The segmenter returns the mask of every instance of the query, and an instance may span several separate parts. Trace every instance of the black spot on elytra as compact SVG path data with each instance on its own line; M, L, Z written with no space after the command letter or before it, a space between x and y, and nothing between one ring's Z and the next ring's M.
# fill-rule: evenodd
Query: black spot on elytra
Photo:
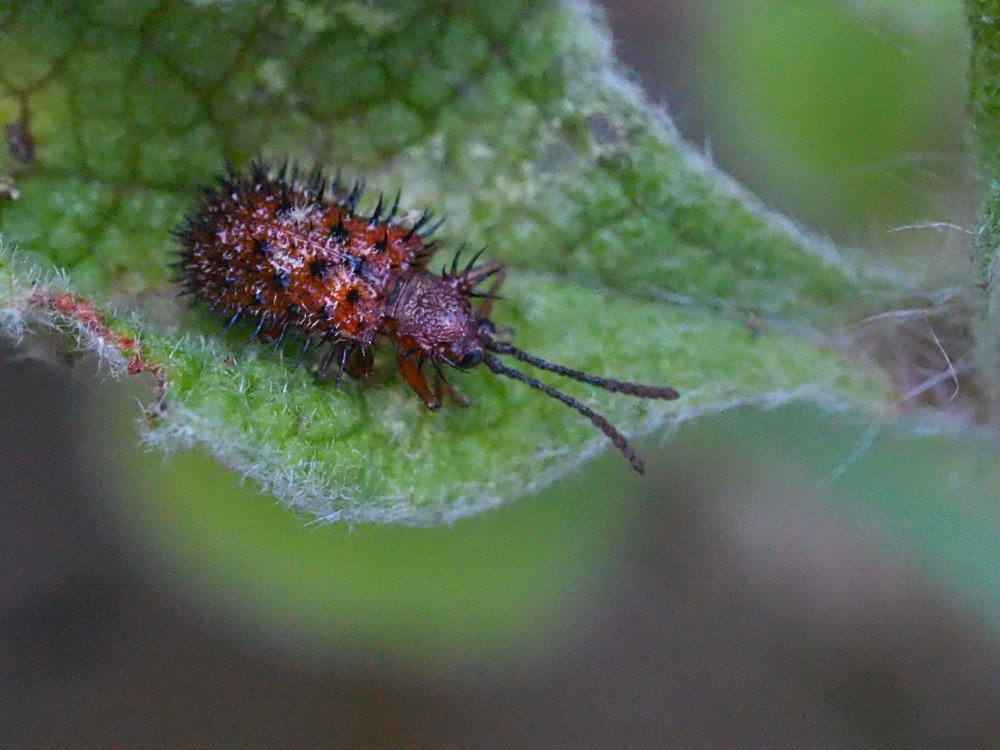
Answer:
M272 278L272 284L275 289L283 290L287 289L288 283L288 275L286 272L278 270Z
M361 296L359 290L356 288L351 288L345 296L346 301L351 304L355 304L359 301Z
M310 274L313 278L320 279L324 278L331 264L330 261L323 258L317 258L310 263L309 270Z
M269 244L265 239L254 239L253 244L252 251L254 255L265 257L268 255L270 249Z
M354 275L360 275L363 267L366 262L365 258L348 255L344 255L344 262Z
M350 238L350 231L343 225L343 217L341 216L338 221L331 229L329 235L330 239L336 242L347 242Z

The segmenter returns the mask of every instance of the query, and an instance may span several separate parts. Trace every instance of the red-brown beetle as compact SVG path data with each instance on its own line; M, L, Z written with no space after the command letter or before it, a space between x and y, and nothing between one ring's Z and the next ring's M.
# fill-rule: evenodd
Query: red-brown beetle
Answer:
M442 364L464 371L481 363L495 373L520 381L577 410L608 436L639 474L644 473L643 464L628 441L602 416L564 393L502 363L496 355L509 355L526 364L605 389L642 398L674 399L679 395L673 388L638 384L594 376L539 359L498 338L489 314L504 276L504 264L495 260L477 266L481 251L462 267L457 256L439 276L426 269L436 243L426 239L435 229L427 212L407 227L396 221L399 195L387 210L381 196L369 217L355 212L363 189L358 182L346 190L337 177L329 182L318 169L300 180L297 170L285 166L274 171L258 160L245 175L231 170L214 186L205 188L198 205L175 233L181 244L178 266L185 290L226 315L228 327L245 318L256 323L251 339L263 336L279 345L289 331L303 336L302 354L324 343L328 348L318 367L322 373L336 362L338 382L343 372L365 380L372 371L374 349L383 336L394 344L399 372L428 408L437 409L445 393L462 405L469 403L444 379ZM430 382L424 366L431 365ZM488 280L488 290L478 290Z

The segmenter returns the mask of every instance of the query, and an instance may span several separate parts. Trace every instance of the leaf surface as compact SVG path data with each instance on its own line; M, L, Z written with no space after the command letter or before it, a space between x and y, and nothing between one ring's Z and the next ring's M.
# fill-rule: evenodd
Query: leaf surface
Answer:
M517 345L551 361L605 376L676 386L683 394L677 402L645 402L571 383L555 383L633 435L740 402L781 403L798 397L874 410L893 399L886 378L874 364L839 350L841 324L894 292L899 282L865 273L831 247L761 208L679 138L668 120L616 71L602 26L576 3L492 2L443 6L418 2L104 2L85 0L69 5L51 2L10 2L0 12L0 119L31 134L33 158L10 147L0 166L18 194L0 201L0 321L15 336L43 312L29 304L33 282L66 272L55 286L92 302L111 330L138 341L144 361L163 371L166 407L148 417L146 439L164 447L199 444L292 506L327 520L438 523L480 511L545 485L608 444L582 417L536 392L478 370L451 378L476 403L428 414L382 356L372 383L332 386L263 347L244 344L250 328L229 331L178 303L168 267L175 229L205 183L228 162L241 168L258 154L365 178L370 190L360 210L371 210L377 194L402 190L405 207L447 215L437 269L465 241L512 267L493 319L514 331ZM122 366L121 353L75 321L83 341Z

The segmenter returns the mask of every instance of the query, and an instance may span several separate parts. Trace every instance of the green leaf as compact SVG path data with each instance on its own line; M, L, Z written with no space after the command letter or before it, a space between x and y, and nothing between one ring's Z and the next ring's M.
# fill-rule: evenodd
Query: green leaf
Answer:
M452 378L476 404L429 414L382 357L373 383L331 387L264 348L244 344L248 329L229 332L176 303L167 263L173 244L169 233L225 160L242 168L254 155L293 159L361 176L378 192L403 191L405 205L446 214L443 258L465 240L512 266L494 321L515 330L518 345L550 360L602 375L675 386L683 393L678 402L644 402L574 383L558 384L634 436L738 403L776 404L800 397L873 411L894 399L885 375L872 363L837 347L840 325L899 296L901 282L873 275L758 205L679 139L668 120L616 71L604 30L577 3L491 2L443 6L418 2L130 2L83 0L71 5L51 2L9 2L0 13L0 122L24 121L36 145L34 161L0 160L20 196L0 200L0 231L10 252L0 253L0 307L7 332L21 335L26 319L52 313L29 299L40 269L65 269L63 288L95 304L112 333L138 340L144 362L161 370L166 383L164 407L147 413L145 439L164 448L200 444L291 506L328 521L444 522L494 506L553 481L608 443L579 415L525 387L478 371ZM82 340L122 367L126 352L94 327L70 320Z
M969 77L970 110L982 156L983 167L995 176L1000 175L1000 14L1000 3L995 0L966 0L967 17L972 39L970 54Z
M966 0L966 11L972 39L969 72L969 100L973 126L980 152L980 170L989 181L991 191L983 210L983 225L976 238L977 259L983 285L986 291L984 313L976 326L976 333L983 365L982 369L993 396L998 393L998 382L995 373L1000 353L1000 287L997 282L1000 275L1000 3L995 0Z

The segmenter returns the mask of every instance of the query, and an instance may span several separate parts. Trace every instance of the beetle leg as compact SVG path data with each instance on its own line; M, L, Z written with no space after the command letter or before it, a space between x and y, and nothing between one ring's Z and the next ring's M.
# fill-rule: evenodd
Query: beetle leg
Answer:
M352 351L346 362L346 371L352 378L365 381L369 378L373 371L374 356L372 347L360 346Z
M471 405L472 400L463 394L448 382L440 379L437 382L436 391L439 399L442 398L442 392L447 394L458 406L465 407Z
M439 401L443 399L444 394L447 394L458 406L467 407L473 402L447 381L438 363L432 360L437 376L434 391L436 396Z
M396 358L399 371L406 382L417 394L429 410L437 410L440 405L440 398L433 393L421 368L422 360L415 359L403 352L397 352Z

